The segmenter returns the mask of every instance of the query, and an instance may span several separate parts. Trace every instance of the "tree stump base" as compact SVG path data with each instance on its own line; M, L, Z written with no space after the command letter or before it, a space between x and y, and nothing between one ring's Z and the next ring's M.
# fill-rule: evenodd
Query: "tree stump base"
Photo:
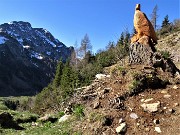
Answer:
M129 48L129 63L132 64L139 64L152 65L152 60L153 52L150 46L148 45L143 45L137 42L136 42L132 44L131 44Z
M151 66L155 68L159 68L158 67L162 68L163 71L169 72L173 75L178 74L180 74L180 70L177 68L171 59L172 58L165 58L158 52L154 52L155 49L151 49L153 48L149 45L144 45L137 42L131 44L129 48L129 63L132 64L142 64L147 66Z

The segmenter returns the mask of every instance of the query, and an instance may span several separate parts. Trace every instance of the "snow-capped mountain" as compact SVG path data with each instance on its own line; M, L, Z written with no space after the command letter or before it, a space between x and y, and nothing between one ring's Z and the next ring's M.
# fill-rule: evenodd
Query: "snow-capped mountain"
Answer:
M20 22L15 21L8 23L0 24L0 96L19 95L32 95L38 92L50 82L54 74L57 60L61 58L65 61L70 55L73 49L72 47L67 47L61 42L53 36L50 32L45 29L41 28L32 28L31 24L27 22L19 21Z

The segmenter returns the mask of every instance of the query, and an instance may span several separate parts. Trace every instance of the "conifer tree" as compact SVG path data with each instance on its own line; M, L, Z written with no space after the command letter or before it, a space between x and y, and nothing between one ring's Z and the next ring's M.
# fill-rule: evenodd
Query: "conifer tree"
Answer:
M160 27L164 28L170 25L169 20L169 19L168 15L166 15L162 23L162 26Z
M56 88L60 86L61 79L63 67L63 63L61 58L59 62L58 62L55 76L53 83L53 84Z
M163 35L172 31L172 26L170 22L169 21L168 15L166 15L162 23L162 26L160 27L162 27L160 31L160 34Z
M66 97L72 94L74 89L78 84L78 75L77 75L75 70L73 70L73 69L70 65L70 61L68 60L65 64L63 69L62 71L61 82L60 84L62 85L60 85L62 92L63 95L61 96Z
M122 32L117 44L118 45L123 45L124 43L124 33Z

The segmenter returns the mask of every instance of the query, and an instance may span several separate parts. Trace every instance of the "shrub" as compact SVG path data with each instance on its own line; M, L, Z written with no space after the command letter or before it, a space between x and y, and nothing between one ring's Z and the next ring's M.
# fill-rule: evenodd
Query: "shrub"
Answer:
M84 117L84 107L81 105L75 105L73 111L74 115L79 119L82 119L80 118Z
M19 105L19 101L18 100L16 101L11 100L7 99L3 101L5 102L4 103L9 109L14 110L16 110Z
M162 56L164 59L168 59L169 58L171 54L167 51L162 51L160 52Z

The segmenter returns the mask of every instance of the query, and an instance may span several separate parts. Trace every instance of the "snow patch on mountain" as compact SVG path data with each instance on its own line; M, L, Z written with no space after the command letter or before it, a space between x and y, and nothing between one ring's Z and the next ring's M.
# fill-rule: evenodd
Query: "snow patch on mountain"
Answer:
M40 54L36 52L32 52L31 57L32 59L33 57L38 59L41 60L43 59L43 56Z
M46 54L48 55L52 55L50 54L52 53L47 51Z
M25 46L23 46L23 48L28 49L31 47L27 45Z
M4 44L8 39L4 37L0 36L0 44Z
M56 47L56 45L51 41L42 33L40 31L36 30L36 33L41 37L48 43L54 47ZM46 29L46 31L47 31L47 30Z
M20 44L21 46L23 42L23 39L21 38L17 38L17 40Z

